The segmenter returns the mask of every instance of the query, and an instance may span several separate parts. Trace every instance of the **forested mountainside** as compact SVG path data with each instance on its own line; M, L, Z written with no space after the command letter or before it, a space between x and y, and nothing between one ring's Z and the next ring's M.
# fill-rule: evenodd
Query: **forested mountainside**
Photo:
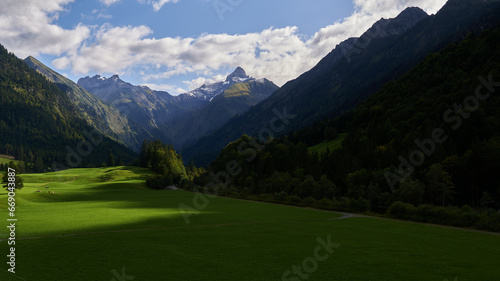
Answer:
M243 135L258 136L261 131L269 127L269 123L276 115L276 111L296 116L279 132L274 132L273 136L279 136L313 124L325 118L333 118L353 108L372 94L380 90L383 84L398 78L416 65L430 53L440 51L449 44L459 42L472 32L478 33L485 28L495 28L500 21L500 2L492 1L450 0L436 15L428 16L419 8L409 8L394 19L379 21L359 39L349 39L339 45L312 69L298 78L287 83L267 99L240 116L234 118L210 136L200 139L195 145L183 151L185 160L194 159L199 165L205 165L211 162L222 148Z
M284 202L298 203L305 199L335 205L337 209L384 212L397 200L417 206L423 204L483 207L482 203L500 199L500 96L500 29L484 31L480 36L472 34L458 44L453 44L439 52L428 55L425 59L398 80L385 84L382 89L354 109L334 119L320 122L310 127L279 139L275 139L264 145L257 139L246 136L228 145L211 165L206 175L198 179L199 184L222 182L226 192L240 196L259 195L265 198L276 196ZM314 149L318 144L326 146L325 152L319 153ZM214 175L218 175L218 182L214 182Z
M97 165L108 162L109 156L113 155L116 161L127 162L133 161L136 155L129 149L97 132L95 128L88 125L66 94L42 75L29 67L26 63L7 51L4 47L0 45L0 143L4 144L0 149L2 154L11 155L24 162L27 169L40 172L46 170L56 162L58 167Z

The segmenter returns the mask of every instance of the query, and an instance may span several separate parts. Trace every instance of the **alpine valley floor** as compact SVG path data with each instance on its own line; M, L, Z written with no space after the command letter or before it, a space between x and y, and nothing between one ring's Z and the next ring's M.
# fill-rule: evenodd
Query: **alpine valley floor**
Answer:
M188 225L178 207L181 203L192 207L195 194L184 191L159 191L148 189L143 181L148 170L132 167L113 167L93 169L73 169L55 173L22 175L26 186L16 194L16 274L7 272L7 217L7 194L4 188L0 195L1 218L5 225L0 233L0 247L3 259L0 280L26 280L30 281L57 280L217 280L221 281L280 280L395 280L440 280L476 281L499 280L500 236L485 233L370 217L343 216L337 213L224 198L209 198L207 207L190 216ZM333 250L322 246L326 240L336 245ZM301 274L293 273L295 266L300 268ZM316 259L318 252L322 258Z

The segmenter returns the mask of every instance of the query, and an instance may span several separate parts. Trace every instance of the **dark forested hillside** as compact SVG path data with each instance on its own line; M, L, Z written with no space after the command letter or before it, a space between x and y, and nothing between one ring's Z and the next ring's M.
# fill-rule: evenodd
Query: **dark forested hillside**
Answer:
M134 150L138 151L143 140L151 137L147 132L131 120L128 119L126 115L120 113L118 109L112 104L102 100L85 90L84 88L67 78L46 66L31 56L24 60L29 66L45 76L50 81L54 83L63 91L67 94L69 98L89 125L97 128L102 133Z
M43 171L57 162L57 168L91 165L99 165L106 162L111 153L118 161L127 162L132 161L135 155L132 151L94 131L94 128L88 126L66 94L42 75L31 69L24 62L8 52L4 47L0 45L0 153L12 155L17 159L24 161L28 170Z
M243 196L265 194L293 202L324 199L322 204L336 204L347 209L385 211L395 200L416 205L423 204L486 207L485 203L500 200L500 96L500 54L500 29L492 31L485 31L481 36L471 35L459 44L453 44L440 52L432 54L400 79L386 84L383 89L353 110L331 121L325 121L281 139L276 139L265 145L259 145L257 140L245 136L226 147L212 164L209 173L227 175L226 190ZM340 148L319 155L306 148L335 137L339 133L348 133ZM200 178L200 183L211 182L207 172L206 178ZM226 172L228 166L237 173Z
M396 19L379 21L359 39L350 39L340 44L311 70L284 85L270 97L239 117L234 118L212 135L202 139L192 147L182 152L186 160L193 158L201 164L208 164L224 146L245 134L256 136L275 116L274 110L282 111L285 107L287 112L296 116L277 136L312 125L319 120L336 117L353 108L360 102L380 90L383 84L398 78L416 65L430 53L441 50L451 43L459 42L471 32L479 32L485 28L495 28L500 21L500 1L450 0L435 16L424 16L425 13L417 8L410 8L404 11ZM400 26L396 30L393 26Z

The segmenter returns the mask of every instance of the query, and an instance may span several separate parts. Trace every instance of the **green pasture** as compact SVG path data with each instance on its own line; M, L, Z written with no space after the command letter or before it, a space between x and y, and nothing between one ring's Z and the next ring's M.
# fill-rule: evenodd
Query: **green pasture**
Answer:
M318 144L314 146L312 146L308 148L309 152L316 152L320 155L328 151L328 150L331 152L342 147L342 143L346 137L348 133L342 133L344 134L339 134L339 135L336 139L329 141L325 141Z
M12 161L16 162L14 163L20 162L17 160L13 160L8 158L2 157L0 157L0 164L7 164Z
M185 191L159 191L148 189L143 182L148 173L145 169L126 167L92 169L75 169L54 173L24 175L25 188L16 192L16 275L7 272L8 236L7 227L7 192L0 192L1 221L6 225L0 228L0 259L1 263L0 280L52 281L57 280L173 280L191 281L198 280L237 281L264 280L395 280L457 280L464 281L499 280L500 236L492 234L376 218L360 217L337 219L342 215L337 213L225 198L207 198ZM338 247L323 261L311 264L320 239L326 241L328 236ZM283 273L297 265L302 266L305 260L307 266L316 265L306 278L291 274L283 278ZM191 207L202 206L198 213L194 208L188 225L178 207L181 203ZM320 252L324 257L327 252L322 248Z

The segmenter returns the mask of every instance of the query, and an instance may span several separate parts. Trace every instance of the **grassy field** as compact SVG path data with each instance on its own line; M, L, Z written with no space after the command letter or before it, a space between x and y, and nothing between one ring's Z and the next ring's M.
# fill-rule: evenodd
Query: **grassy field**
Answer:
M10 158L0 157L0 163L3 164L7 164L11 161L14 161L16 163L20 161L9 159Z
M74 169L56 173L24 175L25 188L17 192L16 227L16 275L7 272L7 241L0 242L1 262L0 280L107 280L215 280L219 281L282 280L355 280L434 280L439 281L450 280L470 281L499 280L500 236L484 233L375 218L358 217L339 219L340 214L329 212L223 198L210 198L199 214L190 216L190 225L186 223L178 207L181 202L192 207L195 194L183 191L156 191L145 188L143 178L148 172L139 168L118 167L95 169ZM331 254L320 248L321 262L314 259L316 249L321 245L318 239L326 241L328 236L338 246ZM302 277L291 274L284 278L282 274L296 265L304 264L310 273L302 269ZM0 192L1 220L7 225L6 192ZM0 239L7 239L6 227L1 227ZM37 192L50 190L57 193Z
M346 133L342 133L344 134L339 134L339 136L335 139L330 141L326 141L318 144L314 146L308 148L309 152L316 152L320 155L328 150L332 151L334 150L342 147L342 143L347 135Z

